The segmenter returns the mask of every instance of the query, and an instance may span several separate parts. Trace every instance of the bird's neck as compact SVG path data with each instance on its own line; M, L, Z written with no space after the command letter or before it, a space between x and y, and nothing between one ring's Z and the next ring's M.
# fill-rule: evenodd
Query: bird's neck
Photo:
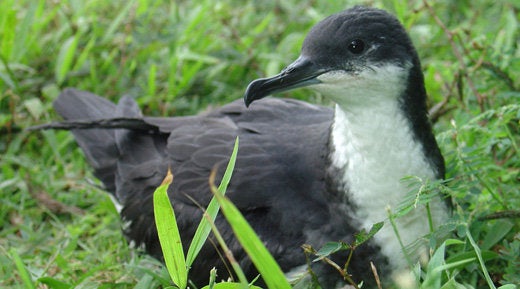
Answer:
M375 241L381 248L393 268L403 268L407 265L393 227L388 223L389 209L394 211L410 191L408 184L402 182L403 177L416 176L422 179L436 179L437 171L425 153L424 143L420 141L414 132L414 128L398 100L406 88L391 85L384 89L376 87L364 91L365 102L370 101L369 106L361 100L357 103L341 103L336 105L334 121L331 134L331 152L330 156L332 165L341 172L341 180L338 189L344 193L346 198L354 203L353 216L364 229L369 229L375 223L385 220L385 226L375 237ZM405 246L412 243L418 238L429 233L427 214L422 207L397 220L397 227L401 240ZM444 203L439 201L432 205L434 211L440 212L433 218L437 225L446 218ZM365 100L373 97L375 101Z

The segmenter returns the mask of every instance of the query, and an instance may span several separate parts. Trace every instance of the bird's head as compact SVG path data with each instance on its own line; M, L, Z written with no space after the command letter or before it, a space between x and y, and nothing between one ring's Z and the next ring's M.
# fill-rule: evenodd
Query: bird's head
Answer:
M299 58L274 77L258 79L254 81L248 86L244 99L248 107L252 102L268 95L306 86L316 90L340 105L350 106L356 103L364 103L373 101L380 101L379 97L397 97L407 88L408 76L412 67L420 67L419 61L413 45L404 28L396 18L383 10L358 6L330 16L313 27L304 41ZM418 81L422 84L422 73Z

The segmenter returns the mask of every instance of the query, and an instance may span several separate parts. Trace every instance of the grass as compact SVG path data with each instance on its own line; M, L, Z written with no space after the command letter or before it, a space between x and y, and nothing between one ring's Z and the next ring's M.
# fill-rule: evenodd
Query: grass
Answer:
M0 261L0 288L154 288L170 286L168 273L162 265L128 247L121 233L117 213L107 195L99 189L81 153L68 133L48 131L35 133L22 130L29 126L57 119L51 108L52 101L64 87L78 87L116 100L123 94L135 96L147 115L183 115L195 113L241 97L249 81L259 77L275 74L297 56L304 36L312 25L326 16L363 1L268 1L244 3L236 0L163 2L147 0L121 1L88 1L2 0L0 4ZM422 60L438 140L447 162L448 188L440 188L454 198L454 233L444 245L431 243L437 251L422 277L436 288L497 288L504 284L520 284L520 152L520 91L519 7L516 1L388 1L368 1L397 14L410 32ZM319 95L303 90L291 92L290 96L319 103L325 102Z

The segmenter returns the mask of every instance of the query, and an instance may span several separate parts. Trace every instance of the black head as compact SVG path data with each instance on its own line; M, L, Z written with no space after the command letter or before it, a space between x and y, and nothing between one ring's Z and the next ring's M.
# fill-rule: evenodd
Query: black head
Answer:
M246 92L245 101L247 105L270 94L300 87L324 83L320 76L329 72L337 72L355 75L365 70L369 70L375 67L390 64L407 69L413 66L420 66L416 52L404 28L394 16L383 10L367 7L357 6L328 17L313 27L307 36L303 44L300 57L293 63L283 70L279 75L269 78L256 80L250 84Z
M352 8L328 17L314 26L308 34L303 44L301 54L303 56L325 69L352 70L358 65L363 65L368 62L373 63L389 63L399 64L410 62L415 55L414 49L406 32L400 23L394 16L383 10L360 6Z

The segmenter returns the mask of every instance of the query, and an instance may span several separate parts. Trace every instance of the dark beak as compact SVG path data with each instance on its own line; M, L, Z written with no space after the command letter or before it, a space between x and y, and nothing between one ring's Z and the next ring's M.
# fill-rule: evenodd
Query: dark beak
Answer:
M301 55L296 61L291 64L279 74L273 77L258 79L250 83L244 96L245 105L248 107L254 101L265 97L272 94L286 91L300 87L308 86L314 84L318 84L321 82L316 78L320 75L331 70L319 67Z

